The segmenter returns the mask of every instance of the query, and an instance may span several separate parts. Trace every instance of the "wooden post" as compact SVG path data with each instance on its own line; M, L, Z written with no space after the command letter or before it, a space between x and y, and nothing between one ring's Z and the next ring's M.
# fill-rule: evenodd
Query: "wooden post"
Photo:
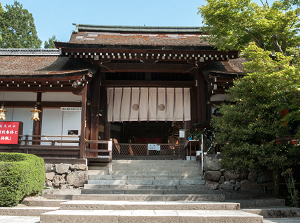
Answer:
M41 126L42 118L42 114L39 114L39 115L40 120L38 121L34 121L33 119L33 135L41 135ZM41 110L41 106L42 94L41 92L37 92L37 97L36 101L37 109ZM40 145L40 142L38 141L33 141L32 145ZM33 137L33 140L39 140L42 138L38 137Z
M91 140L98 140L99 124L99 119L100 99L100 86L101 76L100 72L97 72L95 77L93 78L92 83L92 95L91 114L91 131L90 136ZM92 144L90 144L90 149L98 150L98 144L94 143ZM97 157L99 153L95 152L90 152L90 157Z
M198 123L203 123L207 121L206 114L207 111L206 106L206 96L207 98L206 91L205 78L203 74L200 69L201 68L198 68L197 79L197 90L198 108L197 114L198 112Z
M81 93L82 97L82 103L81 108L82 106L81 117L81 125L80 142L80 158L84 158L85 154L85 137L86 119L86 112L87 94L87 86L85 86Z

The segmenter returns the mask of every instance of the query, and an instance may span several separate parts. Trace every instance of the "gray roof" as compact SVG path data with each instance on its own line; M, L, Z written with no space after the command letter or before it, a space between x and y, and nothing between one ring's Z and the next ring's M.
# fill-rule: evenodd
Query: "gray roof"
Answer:
M173 26L174 27L166 26L118 26L98 25L94 25L78 24L74 23L72 24L77 26L76 27L75 32L87 31L110 32L128 32L149 33L197 33L199 34L203 32L201 32L200 27L185 27L177 26L179 27Z

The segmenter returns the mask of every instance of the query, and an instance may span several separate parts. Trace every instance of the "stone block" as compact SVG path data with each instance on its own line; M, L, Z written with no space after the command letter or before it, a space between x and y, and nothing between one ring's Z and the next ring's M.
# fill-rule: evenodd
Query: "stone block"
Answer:
M221 158L219 158L219 155L209 154L205 156L203 164L204 165L204 169L205 171L210 170L217 171L215 170L220 170L221 168Z
M221 176L219 182L221 185L224 181L225 183L225 177L223 176Z
M57 173L60 174L68 173L70 165L71 164L55 164L55 168Z
M53 172L48 172L47 174L47 171L45 175L46 179L47 180L48 180L52 181L55 175L55 173Z
M204 176L206 180L213 181L219 181L222 174L220 171L205 171Z
M220 185L220 189L227 190L233 190L234 189L234 185L229 182L231 181L226 181Z
M253 172L249 172L248 176L248 180L251 182L255 182L253 181L257 180L257 175L258 177L257 173Z
M45 169L46 173L53 172L55 171L55 165L51 164L45 164Z
M73 186L78 187L83 187L88 181L88 176L87 171L77 171L75 172L71 172L71 173L67 175L67 183Z
M260 186L255 184L256 183L251 182L248 180L243 180L239 183L241 183L241 190L244 191L258 191L260 190Z
M53 179L52 183L54 187L59 187L61 184L65 184L66 183L65 178L64 176L59 175L55 175Z
M207 186L212 190L216 190L218 188L219 184L220 183L216 182L207 180L206 181L205 185Z
M234 180L238 179L239 175L239 174L232 171L227 170L224 172L225 180L228 181L229 181L233 179Z

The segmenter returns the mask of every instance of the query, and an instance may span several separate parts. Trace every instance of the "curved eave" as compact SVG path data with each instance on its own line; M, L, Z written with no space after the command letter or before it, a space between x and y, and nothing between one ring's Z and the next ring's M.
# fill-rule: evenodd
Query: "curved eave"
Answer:
M113 45L93 44L73 43L59 42L55 42L55 44L56 48L67 49L86 49L92 51L90 52L95 52L92 50L107 50L105 49L114 50L147 50L145 51L151 50L168 51L166 50L179 51L217 51L214 47L208 46L173 46L153 45Z

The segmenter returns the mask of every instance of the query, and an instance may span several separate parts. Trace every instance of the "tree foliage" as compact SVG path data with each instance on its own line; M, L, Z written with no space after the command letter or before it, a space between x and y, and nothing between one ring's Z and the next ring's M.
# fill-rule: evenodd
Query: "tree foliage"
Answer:
M1 35L0 44L0 48L39 48L41 45L41 40L38 38L34 21L32 14L28 12L28 10L23 8L23 5L16 1L15 1L13 5L5 5L6 11L0 6L0 37Z
M300 25L299 20L300 8L298 8L299 4L299 0L288 0L274 1L272 5L270 6L267 1L261 5L256 4L250 0L207 0L207 5L199 7L199 13L203 18L204 28L202 30L210 35L206 39L210 41L211 44L216 46L219 50L230 50L234 49L239 50L243 50L247 45L251 41L255 42L257 46L265 50L290 54L290 51L294 51L297 45L299 48L300 38L298 34Z
M44 47L45 49L50 48L56 48L54 42L59 41L57 40L55 35L54 35L50 38L49 39L49 40L44 42Z
M248 75L234 81L234 86L228 90L228 96L230 97L232 104L222 104L219 109L220 116L213 116L211 123L216 131L216 141L225 145L221 149L224 167L237 170L245 170L250 169L258 171L263 168L267 168L273 171L273 179L275 187L274 195L277 196L279 191L279 184L278 177L280 171L299 163L300 157L300 152L298 144L291 143L288 139L291 133L292 128L290 124L294 121L287 117L291 115L299 114L300 74L299 68L291 64L292 57L277 53L271 58L271 51L265 51L252 43L246 49L244 53L248 61L244 65ZM283 118L287 111L293 111Z

